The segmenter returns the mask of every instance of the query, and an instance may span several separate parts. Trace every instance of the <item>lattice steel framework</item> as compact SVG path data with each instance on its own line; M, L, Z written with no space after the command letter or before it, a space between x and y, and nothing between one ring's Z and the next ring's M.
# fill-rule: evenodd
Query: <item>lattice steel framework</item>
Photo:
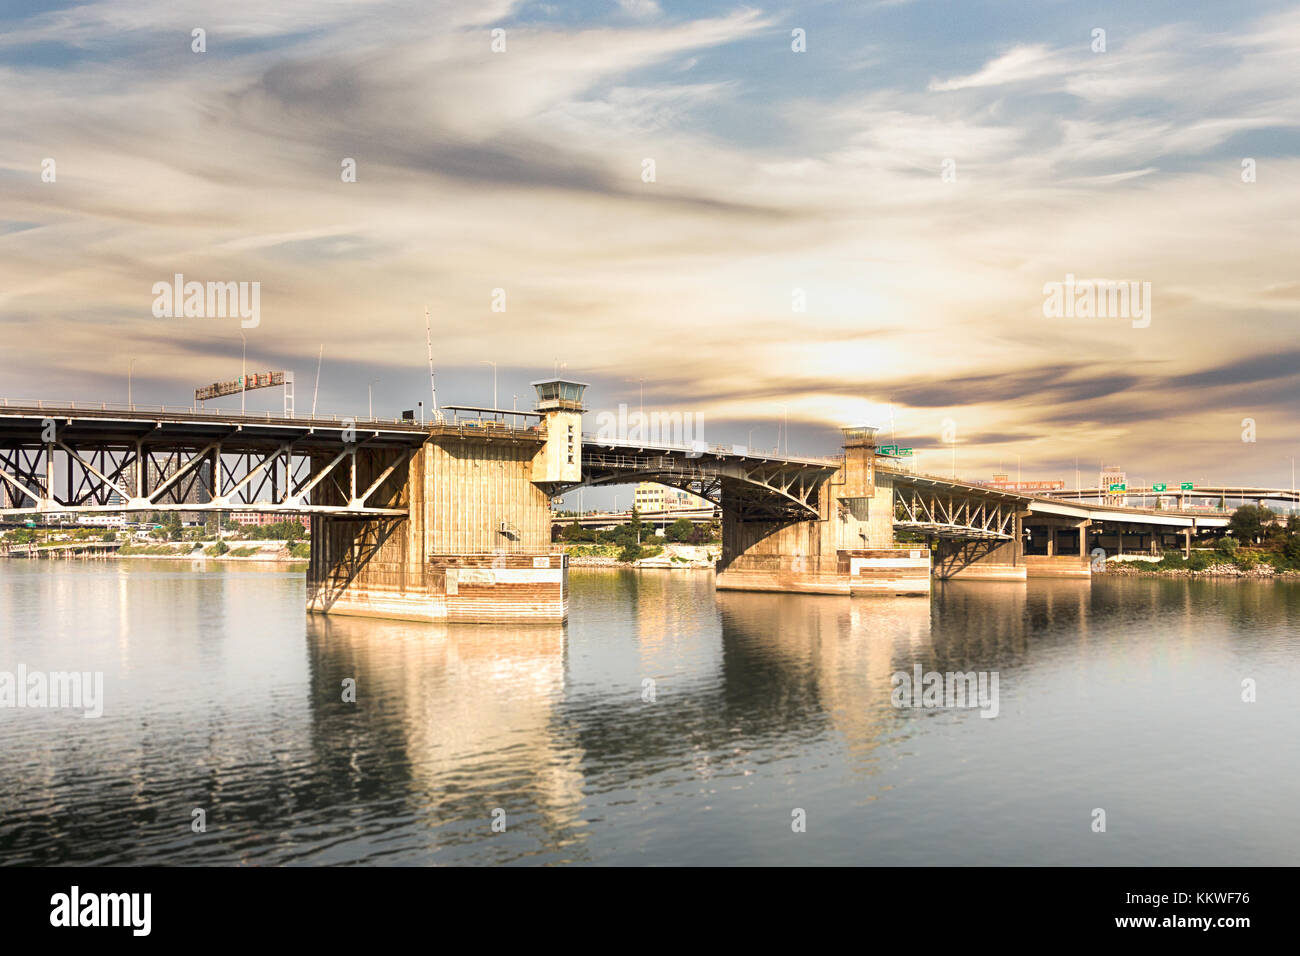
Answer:
M960 489L910 486L899 483L894 486L894 527L944 538L979 539L994 541L1005 541L1014 539L1016 514L1024 506L1016 501L965 493Z
M806 520L819 517L819 490L836 468L835 464L750 458L746 457L678 454L631 454L584 449L583 458L584 485L621 484L640 481L650 481L681 489L721 506L725 495L728 509L741 521ZM572 483L562 490L579 487Z
M244 511L306 515L327 514L379 517L407 515L404 492L411 459L426 437L417 430L360 430L353 426L280 423L256 427L248 421L212 422L186 418L164 421L135 418L54 417L44 410L40 416L0 415L0 515L79 513Z

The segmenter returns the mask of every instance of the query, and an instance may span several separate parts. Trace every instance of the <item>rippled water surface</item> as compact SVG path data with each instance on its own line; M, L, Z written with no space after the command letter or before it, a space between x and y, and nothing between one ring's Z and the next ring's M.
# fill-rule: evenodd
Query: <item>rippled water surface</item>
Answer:
M497 863L738 864L1294 864L1300 857L1300 588L1289 584L1139 579L942 584L930 600L715 593L708 573L573 570L570 622L551 627L448 626L305 616L303 575L280 569L195 570L172 562L0 561L0 671L103 671L106 696L102 718L86 720L79 711L0 708L0 863L481 864ZM1000 715L986 720L975 710L894 709L890 675L919 663L925 670L998 672ZM1107 833L1090 831L1094 807L1106 810ZM1242 703L1242 680L1256 681L1258 702ZM191 832L193 809L206 811L207 832ZM356 680L357 703L342 701L342 683ZM792 832L794 810L806 812L807 832ZM492 830L496 810L504 810L505 832Z

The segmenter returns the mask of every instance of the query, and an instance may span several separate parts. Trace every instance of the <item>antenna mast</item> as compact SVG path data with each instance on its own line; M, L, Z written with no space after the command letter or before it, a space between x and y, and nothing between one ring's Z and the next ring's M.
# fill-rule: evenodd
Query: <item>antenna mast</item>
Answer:
M438 406L436 395L436 380L433 363L431 339L431 329L429 311L427 306L425 310L426 322L426 341L431 384L432 411L434 422L441 421L441 415Z
M321 367L321 363L323 359L323 344L322 342L318 355L318 366L316 374L314 394L313 394L312 417L314 418L316 413L318 392Z

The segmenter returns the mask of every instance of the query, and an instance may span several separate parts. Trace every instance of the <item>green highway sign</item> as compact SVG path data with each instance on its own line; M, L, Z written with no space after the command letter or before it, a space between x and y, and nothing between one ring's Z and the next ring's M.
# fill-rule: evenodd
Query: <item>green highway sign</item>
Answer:
M1182 482L1180 485L1180 490L1185 491L1189 491L1193 490L1193 482Z
M1167 483L1158 483L1152 485L1153 492L1165 492L1167 489Z
M1113 483L1109 485L1109 492L1121 492L1126 491L1126 483Z
M897 453L899 457L913 457L913 448L900 448Z
M898 451L898 445L883 445L879 449L879 453L883 455L896 456Z

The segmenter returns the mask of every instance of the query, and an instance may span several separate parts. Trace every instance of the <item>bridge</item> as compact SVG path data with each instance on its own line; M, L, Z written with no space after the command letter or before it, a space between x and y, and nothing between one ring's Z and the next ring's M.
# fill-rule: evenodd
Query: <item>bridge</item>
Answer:
M136 512L221 512L233 510L306 516L403 517L409 512L392 494L406 479L405 466L431 435L455 437L489 430L472 423L425 425L403 420L247 415L190 407L53 404L44 402L19 403L6 400L0 403L0 516L73 512L80 514ZM491 429L493 439L539 442L537 429Z
M669 510L649 510L636 512L637 518L647 525L656 526L668 525L679 519L686 519L697 525L707 524L721 516L721 512L717 507L680 508ZM598 530L607 530L632 521L633 511L619 512L592 512L580 515L556 516L553 520L554 526L563 528L577 523L580 527Z
M1042 496L1065 500L1095 501L1099 504L1120 497L1126 500L1132 498L1147 498L1177 500L1176 510L1196 511L1195 506L1188 508L1187 502L1198 498L1211 500L1218 499L1218 510L1227 510L1227 502L1233 501L1264 506L1268 503L1279 503L1293 506L1300 505L1300 492L1295 489L1214 485L1197 485L1189 490L1157 490L1149 486L1130 486L1122 493L1117 494L1098 487L1069 490L1057 489L1042 492Z
M35 544L35 542L20 544L5 542L0 544L0 557L13 558L52 558L66 555L83 556L93 554L113 554L122 546L121 542L86 541Z
M1222 531L1227 517L1187 511L1139 509L1012 492L898 469L878 453L874 428L845 428L842 454L826 457L778 455L734 445L666 444L582 431L584 383L557 379L535 382L539 400L530 412L452 406L430 423L372 418L241 414L207 408L0 401L0 516L172 511L201 512L248 511L306 517L314 539L308 576L309 610L428 620L557 620L567 615L567 563L551 550L551 497L578 488L653 480L700 496L721 513L723 543L716 584L720 589L797 591L839 594L928 594L931 576L1018 581L1037 574L1087 577L1090 553L1099 546L1108 554L1190 546L1193 535Z
M1137 508L1101 503L1075 502L995 488L937 476L922 475L884 465L878 470L894 484L895 530L919 534L933 543L939 576L1015 580L1031 576L1090 577L1090 556L1096 547L1109 555L1124 555L1126 543L1130 553L1148 553L1176 546L1189 555L1194 536L1223 532L1230 519L1223 513Z

